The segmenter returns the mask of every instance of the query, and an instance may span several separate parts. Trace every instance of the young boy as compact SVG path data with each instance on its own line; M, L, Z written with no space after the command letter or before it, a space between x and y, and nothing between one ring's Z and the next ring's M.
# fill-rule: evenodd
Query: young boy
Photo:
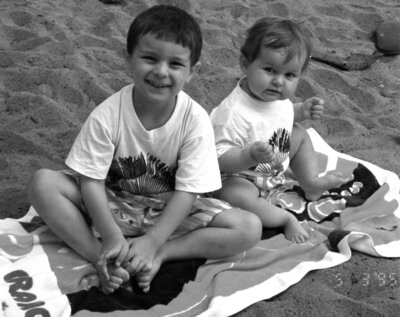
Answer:
M172 6L161 5L152 7L138 15L131 25L127 38L128 58L134 84L125 87L96 107L84 124L71 149L66 161L71 171L38 170L28 184L28 195L31 203L51 229L73 249L95 265L99 275L102 289L106 294L112 292L129 279L129 274L135 274L139 286L147 293L151 281L164 261L193 258L211 258L231 256L250 248L260 239L262 227L259 219L251 213L236 208L216 199L201 198L197 195L221 188L220 173L217 160L213 130L207 112L181 90L197 69L202 46L202 37L200 29L194 18L184 11ZM100 242L91 229L91 223L101 238Z
M223 179L223 188L216 192L216 197L223 199L236 206L253 212L259 216L264 227L283 227L286 238L300 244L309 239L308 233L291 213L271 204L267 194L275 187L284 182L284 171L290 166L309 200L315 200L326 190L340 185L350 180L337 172L332 172L321 177L317 176L316 159L311 142L307 133L301 126L292 122L309 118L318 119L322 113L323 101L314 97L303 103L293 105L289 99L294 96L300 77L307 66L311 48L310 41L302 29L292 21L273 17L259 19L248 31L246 40L241 50L240 65L245 77L241 79L236 87L211 114L215 135L220 167Z

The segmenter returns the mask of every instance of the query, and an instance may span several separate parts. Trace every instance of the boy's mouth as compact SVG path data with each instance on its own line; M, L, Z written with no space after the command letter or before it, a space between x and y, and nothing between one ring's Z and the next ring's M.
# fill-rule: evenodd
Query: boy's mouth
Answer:
M147 83L156 88L167 88L171 85L167 84L161 82L158 82L150 80L146 80Z

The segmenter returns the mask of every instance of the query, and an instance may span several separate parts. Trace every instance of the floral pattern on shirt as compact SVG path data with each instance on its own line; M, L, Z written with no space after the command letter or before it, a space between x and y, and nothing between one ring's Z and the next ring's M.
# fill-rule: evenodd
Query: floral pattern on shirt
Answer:
M148 195L156 194L173 191L175 187L175 180L176 168L172 169L157 158L148 153L146 156L142 153L136 157L125 157L116 159L114 158L110 167L107 178L107 186L115 190L123 190L133 194Z

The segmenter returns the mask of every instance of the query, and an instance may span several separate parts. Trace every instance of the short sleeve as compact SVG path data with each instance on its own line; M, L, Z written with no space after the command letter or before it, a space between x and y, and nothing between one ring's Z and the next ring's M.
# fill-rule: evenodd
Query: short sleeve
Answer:
M244 148L246 145L243 140L246 138L237 133L241 130L231 128L226 125L215 125L214 128L216 147L218 158L222 156L226 151L236 148Z
M197 111L185 125L185 134L178 158L178 168L176 174L176 189L190 192L201 193L211 192L220 188L221 184L220 172L216 152L214 135L211 123L208 115L204 109L200 109L203 111Z
M65 162L67 166L85 176L96 179L105 179L107 175L113 157L115 146L112 140L112 131L113 127L112 120L106 113L102 113L102 107L98 106L101 108L96 108L91 114L85 122L76 138Z

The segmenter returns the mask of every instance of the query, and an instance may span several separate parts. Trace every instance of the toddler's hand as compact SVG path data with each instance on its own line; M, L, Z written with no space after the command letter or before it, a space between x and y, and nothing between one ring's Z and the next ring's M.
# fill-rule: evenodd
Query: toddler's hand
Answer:
M252 159L259 163L266 163L270 162L273 158L273 150L271 146L267 142L259 141L255 141L250 147L250 155Z
M324 107L324 100L321 99L316 97L312 97L304 101L302 105L302 110L303 118L306 119L318 120L321 119Z

